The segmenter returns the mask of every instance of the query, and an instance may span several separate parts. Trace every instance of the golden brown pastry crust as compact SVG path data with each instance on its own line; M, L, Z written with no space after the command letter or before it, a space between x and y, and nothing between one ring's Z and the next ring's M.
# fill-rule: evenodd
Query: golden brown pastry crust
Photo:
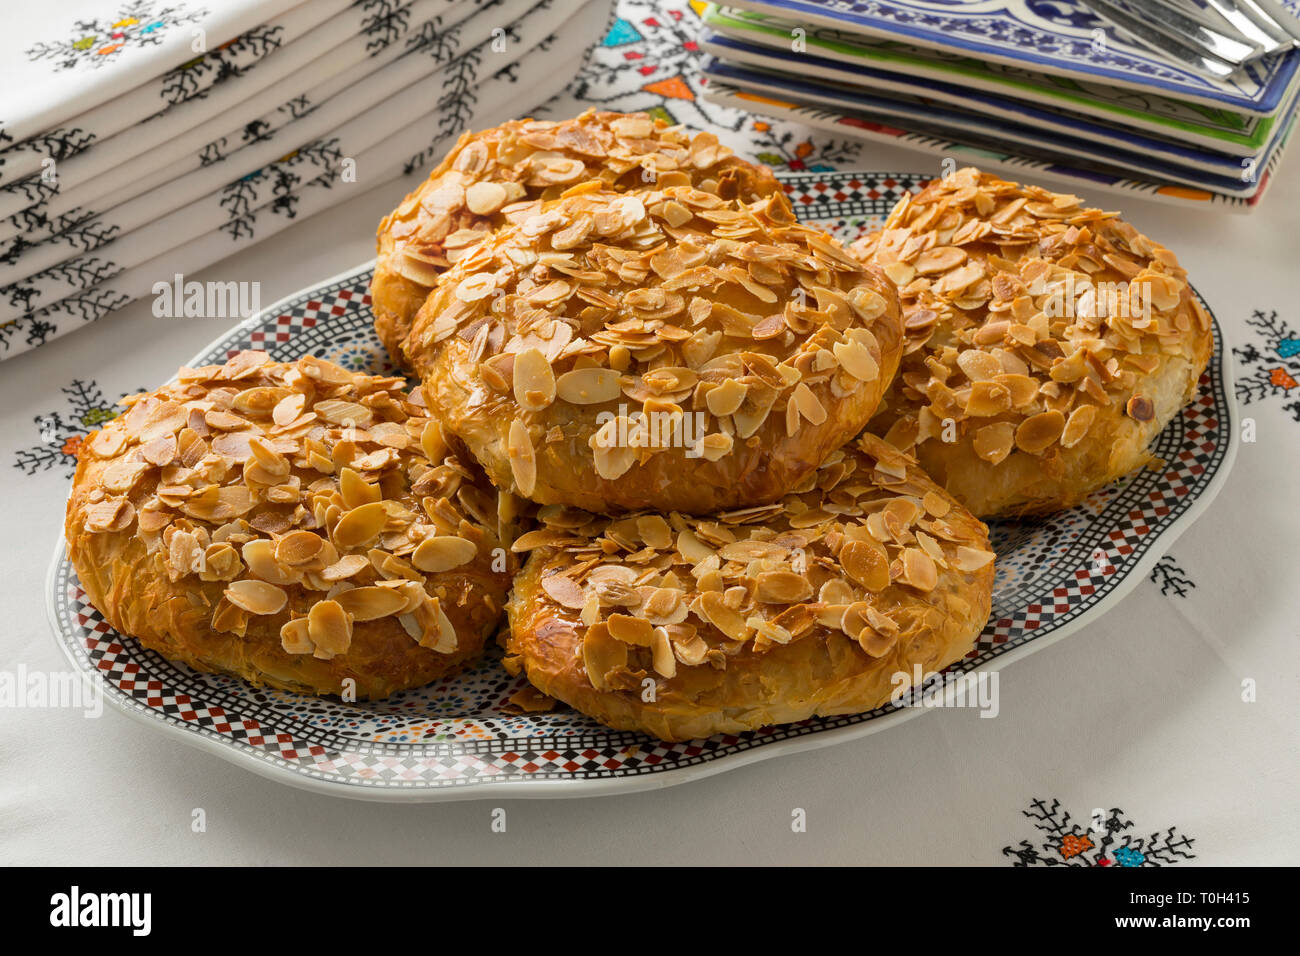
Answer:
M498 536L513 537L511 501L501 499L480 472L450 454L439 425L429 418L418 390L408 395L401 379L361 375L313 357L282 365L252 351L239 353L225 365L180 370L176 383L124 400L129 410L88 437L80 453L64 528L71 560L90 599L112 626L171 659L286 690L377 698L451 674L476 656L499 622L511 570Z
M707 518L650 514L612 519L556 507L541 508L542 527L518 539L515 549L532 551L508 602L507 670L524 673L538 689L615 728L644 731L665 740L686 740L822 716L869 711L912 683L917 665L925 678L969 653L989 614L994 569L986 528L893 447L869 434L839 452L792 495L771 506Z
M382 221L377 232L378 257L370 290L377 334L397 364L406 362L400 348L414 317L439 275L487 232L522 212L519 203L554 198L570 185L598 179L613 191L643 189L653 181L687 183L728 198L756 199L768 195L785 195L769 168L742 161L708 132L691 136L683 129L643 113L624 113L590 110L571 120L559 122L522 119L463 136L427 180Z
M827 235L787 219L785 207L771 198L747 205L682 185L628 195L595 190L587 183L521 222L500 229L446 273L419 312L406 346L433 411L461 438L497 485L543 504L559 503L604 512L647 508L699 513L775 501L866 425L894 373L901 349L902 325L894 287L877 270L861 265Z
M912 453L930 475L981 517L1049 512L1077 504L1090 493L1152 461L1147 445L1195 394L1213 348L1211 323L1172 252L1144 237L1114 213L1082 207L1078 198L1008 182L967 167L898 203L882 230L852 245L854 254L881 267L899 286L908 332L900 375L870 429Z

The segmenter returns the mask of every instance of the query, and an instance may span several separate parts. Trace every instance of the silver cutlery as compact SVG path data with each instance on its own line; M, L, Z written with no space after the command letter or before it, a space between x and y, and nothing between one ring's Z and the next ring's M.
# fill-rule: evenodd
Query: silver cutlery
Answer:
M1257 45L1234 39L1175 9L1169 4L1155 5L1148 0L1121 2L1117 0L1081 0L1093 12L1117 25L1144 45L1197 72L1219 78L1227 78L1249 59L1264 53Z

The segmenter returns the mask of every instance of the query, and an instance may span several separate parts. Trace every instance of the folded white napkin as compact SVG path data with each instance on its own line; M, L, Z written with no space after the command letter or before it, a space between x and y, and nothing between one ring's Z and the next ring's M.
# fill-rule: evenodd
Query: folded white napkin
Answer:
M298 5L305 9L318 4L295 0L153 0L62 0L58 3L5 3L3 32L0 36L0 146L12 146L59 126L71 118L112 101L112 113L122 95L226 43ZM9 178L4 167L0 165L0 177Z
M394 203L450 148L463 130L481 128L528 114L542 102L562 92L581 62L585 51L609 26L612 0L593 0L580 6L570 0L545 0L536 14L560 15L551 35L530 48L519 42L514 55L490 53L490 42L456 60L442 78L443 86L423 100L431 109L405 122L398 130L355 155L359 183L344 183L337 164L310 181L296 172L297 184L275 196L274 174L266 171L248 179L258 195L216 228L169 248L148 260L126 268L90 286L67 294L48 308L12 321L0 343L0 357L11 357L72 331L150 293L158 282L170 283L175 273L192 274L307 217L338 204L341 189L365 188L409 176L394 192Z
M157 75L116 96L108 109L104 103L82 112L55 127L50 127L0 154L0 182L9 182L43 172L45 160L62 161L123 130L129 130L175 104L206 98L205 109L194 121L201 121L236 99L245 98L297 67L288 57L277 57L277 53L305 43L311 50L306 61L333 47L368 24L380 37L388 32L395 17L404 19L411 0L406 0L394 13L395 1L384 3L382 20L366 9L381 0L310 0L245 33L228 44L165 73ZM132 148L124 158L141 153L146 140L129 138ZM254 64L275 59L276 69L252 71ZM309 52L300 46L300 55Z
M144 123L95 142L92 146L59 162L53 182L37 175L0 185L0 240L6 240L34 229L58 231L79 221L68 213L109 195L122 201L140 193L148 175L192 154L207 165L259 135L258 125L269 114L296 118L328 96L456 24L476 10L490 8L501 0L416 0L406 9L407 17L389 20L389 28L377 34L373 23L359 19L348 10L316 28L290 47L284 47L209 91L207 96L177 103ZM350 34L334 47L320 50L321 44L332 40L350 24ZM304 101L309 90L315 98Z
M341 87L336 84L353 70L327 81L333 96L314 90L257 119L255 141L211 163L207 149L194 152L152 175L142 173L129 188L135 199L114 193L105 199L100 210L85 204L63 218L76 221L52 238L40 242L39 230L16 236L0 246L0 290L124 236L278 159L294 148L328 134L348 120L373 110L394 114L393 98L405 94L410 103L411 87L460 54L492 38L493 32L535 9L547 9L539 0L494 0L486 5L464 4L471 15L450 28L418 33L426 42L420 47ZM533 29L548 29L539 22Z

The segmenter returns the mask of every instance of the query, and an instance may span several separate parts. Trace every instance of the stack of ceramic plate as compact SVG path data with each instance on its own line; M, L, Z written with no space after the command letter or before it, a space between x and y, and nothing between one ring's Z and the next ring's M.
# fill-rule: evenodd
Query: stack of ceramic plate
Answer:
M1090 193L1109 192L1248 211L1259 201L1282 155L1292 128L1300 82L1300 52L1291 41L1222 79L1191 70L1095 16L1081 0L974 0L964 3L941 0L735 0L729 5L711 5L705 15L709 100L856 136L911 147L1024 178L1050 180ZM1289 12L1300 9L1300 0L1275 0Z
M355 181L366 189L435 163L463 130L495 124L534 107L562 89L609 21L612 0L233 0L217 4L126 0L105 17L101 0L73 0L21 15L32 22L9 26L0 57L0 359L27 350L150 293L157 282L200 269L342 200L336 185Z

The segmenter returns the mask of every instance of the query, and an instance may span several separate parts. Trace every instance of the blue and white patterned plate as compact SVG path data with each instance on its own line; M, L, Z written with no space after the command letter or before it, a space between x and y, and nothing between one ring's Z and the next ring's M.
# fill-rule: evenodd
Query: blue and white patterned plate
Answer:
M728 5L793 21L824 25L848 32L897 40L910 44L936 48L1043 73L1089 79L1125 88L1159 92L1170 96L1249 113L1268 114L1278 109L1300 66L1300 50L1293 49L1255 61L1225 80L1213 79L1188 71L1128 39L1124 34L1095 16L1080 0L727 0ZM1281 0L1290 11L1300 10L1300 0Z
M239 679L198 673L168 661L111 629L87 600L59 542L48 582L49 609L56 639L74 665L115 706L149 725L278 781L346 797L409 802L472 798L587 796L670 786L770 757L859 737L902 721L920 709L889 705L866 714L820 719L682 743L664 743L635 733L610 730L574 711L521 714L508 703L523 682L504 673L496 650L465 674L381 702L354 704L252 687ZM1081 506L1046 519L998 523L992 528L998 563L991 618L970 655L950 668L951 674L991 671L1093 622L1141 581L1179 533L1208 505L1225 480L1234 454L1235 411L1216 322L1216 350L1196 400L1158 436L1154 451L1167 463L1095 494ZM241 348L262 348L281 361L312 352L358 370L384 371L388 364L370 325L369 264L285 299L227 333L189 364L219 363ZM848 241L879 223L903 194L924 184L915 174L821 173L782 177L800 214Z
M708 80L767 96L786 97L799 103L868 116L918 132L975 144L988 144L1016 150L1031 158L1068 160L1122 177L1145 178L1203 189L1231 197L1249 198L1259 191L1261 184L1254 178L1242 176L1247 164L1232 157L1220 157L1213 171L1182 166L1174 156L1143 155L1133 149L1131 141L1101 127L1073 129L1070 133L1047 131L1027 111L1018 122L983 110L985 104L972 102L976 109L954 106L924 95L900 94L878 95L875 91L850 89L808 78L731 63L710 56L701 67ZM1247 161L1251 166L1265 167L1272 146L1262 162L1253 158ZM1175 149L1179 160L1193 151Z

